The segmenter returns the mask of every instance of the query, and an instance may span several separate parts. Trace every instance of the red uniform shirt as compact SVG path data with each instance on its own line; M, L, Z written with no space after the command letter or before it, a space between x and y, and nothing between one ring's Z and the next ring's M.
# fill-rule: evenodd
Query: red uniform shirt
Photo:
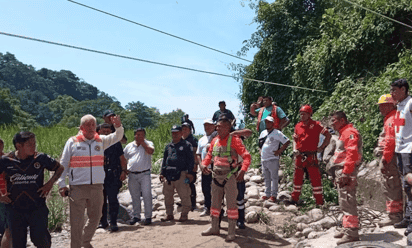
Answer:
M384 121L384 138L379 140L379 146L382 147L383 151L382 159L389 163L392 159L394 155L395 151L395 132L394 121L396 113L395 109L385 116Z
M321 125L320 122L310 119L307 125L306 125L302 122L297 123L295 126L294 136L293 136L296 146L295 148L301 152L303 152L316 151L318 147L320 134L321 134L325 135L329 131Z
M337 143L337 148L335 152L334 159L334 164L343 165L343 173L347 174L351 174L354 170L355 166L359 165L362 159L362 142L360 134L358 130L354 128L352 124L347 124L339 130L339 135L340 133L339 139Z
M247 171L251 163L251 156L247 150L246 149L241 139L237 136L233 136L232 139L231 144L231 148L235 150L242 158L243 159L243 163L241 169L241 170L246 171ZM213 139L211 143L212 145L210 146L206 156L202 163L204 166L208 166L211 162L213 149L214 144L216 143L217 146L223 146L223 147L227 146L227 143L229 135L228 135L223 139L221 139L219 135ZM230 165L227 158L223 157L215 157L214 160L214 166L225 166L229 167Z

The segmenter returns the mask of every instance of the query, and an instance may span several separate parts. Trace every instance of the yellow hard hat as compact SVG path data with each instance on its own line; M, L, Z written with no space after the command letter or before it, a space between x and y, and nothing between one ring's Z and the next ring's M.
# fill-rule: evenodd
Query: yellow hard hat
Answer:
M390 103L395 104L395 102L391 96L390 94L386 94L382 95L379 99L377 104L379 104Z

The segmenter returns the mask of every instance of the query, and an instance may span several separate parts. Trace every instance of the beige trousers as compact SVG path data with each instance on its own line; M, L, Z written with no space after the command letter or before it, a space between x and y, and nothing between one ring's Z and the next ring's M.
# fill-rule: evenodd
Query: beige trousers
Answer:
M182 209L182 215L187 215L190 210L191 205L190 194L191 193L189 184L185 183L184 181L186 177L187 173L188 172L182 171L179 180L175 181L168 182L167 179L163 184L163 191L165 202L166 214L169 215L173 215L174 207L174 190L175 188L178 194L181 199Z
M103 184L96 184L92 185L70 185L70 214L71 236L71 248L91 247L90 243L98 226L102 214L103 198ZM84 218L85 209L87 209L88 222L85 227L85 216Z

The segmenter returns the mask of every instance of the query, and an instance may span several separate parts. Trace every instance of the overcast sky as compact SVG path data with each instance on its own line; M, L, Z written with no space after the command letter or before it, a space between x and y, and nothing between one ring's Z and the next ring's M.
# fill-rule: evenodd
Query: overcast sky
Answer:
M197 133L204 133L202 124L204 118L210 118L218 108L218 102L224 100L238 119L243 117L240 112L241 103L238 97L240 86L238 82L231 78L188 71L88 52L0 35L0 52L14 54L19 61L34 66L37 70L44 67L53 70L70 70L88 83L118 99L123 107L131 101L140 101L150 107L157 107L162 114L180 108L188 114L195 124ZM10 33L132 57L229 75L234 73L227 68L230 63L250 63L245 61L215 52L104 14L92 10L64 0L22 0L16 1L0 0L0 21L1 25L0 32ZM242 48L242 42L250 37L257 27L252 21L255 14L242 0L213 0L209 1L187 0L134 0L111 1L101 0L77 0L81 3L181 37L234 55ZM245 59L252 60L256 50L251 50Z

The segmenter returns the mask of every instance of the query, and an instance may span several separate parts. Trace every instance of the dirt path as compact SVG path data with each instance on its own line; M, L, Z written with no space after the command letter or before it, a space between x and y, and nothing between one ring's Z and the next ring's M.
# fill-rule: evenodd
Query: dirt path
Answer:
M106 230L98 229L93 239L92 244L95 248L104 247L116 247L120 248L133 247L165 247L170 248L175 247L179 248L194 247L275 247L293 248L292 244L276 235L273 231L277 225L283 225L284 219L288 216L279 216L272 227L262 224L247 224L247 228L243 230L237 229L235 242L225 242L225 238L227 234L227 222L223 221L220 236L210 236L206 237L199 235L202 231L207 229L210 224L209 217L200 217L198 212L190 212L188 221L184 223L174 222L161 222L157 217L150 226L134 226L119 224L119 232L111 233Z

